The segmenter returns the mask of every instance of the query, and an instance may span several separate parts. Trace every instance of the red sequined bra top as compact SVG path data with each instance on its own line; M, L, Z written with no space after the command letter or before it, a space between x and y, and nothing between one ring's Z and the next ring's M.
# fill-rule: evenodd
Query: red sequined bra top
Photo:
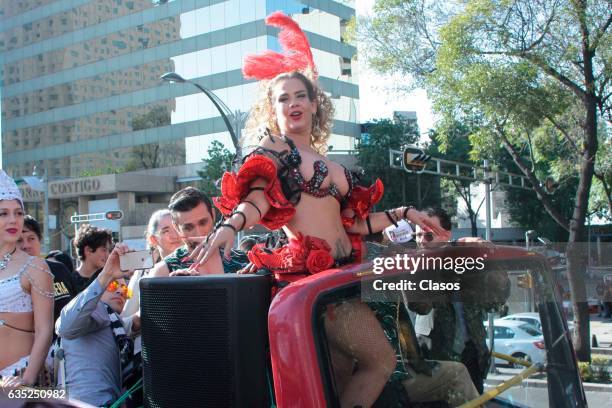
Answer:
M332 182L328 188L320 188L329 173L329 169L323 160L317 160L313 163L314 173L311 179L307 181L301 172L299 167L302 161L299 151L292 140L283 135L280 139L288 144L290 148L289 152L285 151L276 156L281 160L286 162L286 170L288 178L282 177L281 184L285 184L287 188L293 194L299 192L291 189L290 185L295 184L300 192L302 192L318 198L323 198L331 195L341 204L350 197L353 189L354 181L352 173L349 172L347 168L343 166L345 176L347 180L349 188L345 196L342 196L336 184Z
M260 221L267 229L275 230L286 224L295 215L295 208L300 200L302 192L320 198L332 196L340 203L342 209L353 209L355 215L342 221L346 228L354 223L355 217L365 219L373 205L381 199L383 192L382 183L378 180L368 188L355 184L356 177L344 167L344 171L348 184L348 192L343 197L336 185L332 183L326 188L321 187L329 172L328 167L322 159L314 162L314 175L310 180L306 180L299 168L302 158L294 143L284 136L280 139L290 147L279 152L259 145L244 157L242 165L236 173L226 172L223 176L221 184L221 196L213 198L214 203L224 216L229 216L234 209L251 191L251 183L257 179L266 180L264 195L271 207ZM265 136L270 137L273 142L279 141L266 132Z

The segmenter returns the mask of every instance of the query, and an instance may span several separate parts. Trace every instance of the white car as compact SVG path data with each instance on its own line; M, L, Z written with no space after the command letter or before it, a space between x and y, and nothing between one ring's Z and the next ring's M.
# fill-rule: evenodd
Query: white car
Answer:
M494 351L536 363L544 363L546 355L545 346L542 332L532 325L526 322L520 321L498 319L494 321ZM495 364L509 364L506 360L496 358ZM524 367L520 365L510 364L514 367ZM488 322L484 321L485 328L488 328ZM488 337L486 346L490 347Z
M531 312L525 312L523 313L518 313L509 315L502 318L500 320L520 321L531 324L537 328L538 330L542 331L542 327L539 313ZM568 322L568 327L570 332L573 332L574 328L573 322Z

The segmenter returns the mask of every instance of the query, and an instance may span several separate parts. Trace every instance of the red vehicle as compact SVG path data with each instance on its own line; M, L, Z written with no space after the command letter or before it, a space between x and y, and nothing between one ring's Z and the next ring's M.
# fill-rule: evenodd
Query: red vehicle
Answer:
M219 275L199 277L144 279L141 283L145 406L229 406L330 407L339 406L330 357L323 324L324 313L329 313L330 305L360 297L365 301L375 301L376 293L371 289L373 281L392 282L412 281L419 287L420 281L478 283L476 293L485 294L498 285L500 277L510 279L518 271L529 274L533 283L534 297L541 318L547 357L546 366L526 368L527 375L540 370L544 373L548 386L545 405L560 407L583 407L586 402L569 333L545 258L540 255L513 247L471 247L450 246L427 251L403 250L399 256L453 259L472 257L483 259L483 270L459 272L431 268L388 270L378 275L373 273L372 262L319 273L284 287L269 304L270 282L267 276L241 276ZM406 306L411 302L444 301L444 293L423 289L386 292L386 300ZM517 406L502 395L487 402L477 401L487 406ZM515 299L523 289L513 284L512 293L504 299L514 307ZM413 406L441 406L438 400Z

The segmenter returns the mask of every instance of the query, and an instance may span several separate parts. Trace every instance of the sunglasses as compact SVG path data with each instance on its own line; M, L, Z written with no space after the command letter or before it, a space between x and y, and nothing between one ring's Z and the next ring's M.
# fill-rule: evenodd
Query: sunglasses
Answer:
M127 299L130 299L132 296L132 290L124 283L120 283L116 280L114 281L113 281L107 286L106 290L109 292L116 292L120 287L121 291L121 295Z
M413 235L416 239L416 237L421 237L424 241L429 242L433 241L434 237L434 236L432 232L420 232L416 233L413 233Z

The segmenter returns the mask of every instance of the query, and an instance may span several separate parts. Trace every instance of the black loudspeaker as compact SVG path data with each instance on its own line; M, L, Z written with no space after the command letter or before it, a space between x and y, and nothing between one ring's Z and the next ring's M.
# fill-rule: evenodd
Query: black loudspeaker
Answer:
M270 300L270 282L267 276L226 274L196 277L143 278L140 282L140 296L142 327L142 352L144 371L144 393L145 407L155 408L160 407L269 407L271 379L268 370L268 358L267 316Z

